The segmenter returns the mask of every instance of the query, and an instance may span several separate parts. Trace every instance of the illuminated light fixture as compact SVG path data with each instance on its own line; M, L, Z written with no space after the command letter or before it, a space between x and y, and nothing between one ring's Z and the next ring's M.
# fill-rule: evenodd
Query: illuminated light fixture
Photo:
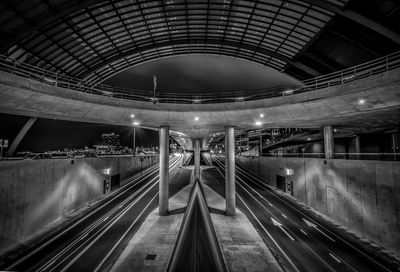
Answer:
M134 122L133 123L134 126L139 126L140 124L140 123L136 121Z
M260 116L260 118L264 118L264 114L262 113L258 116Z
M236 100L234 101L239 102L244 102L245 98L246 97L238 97L234 99Z
M44 77L43 79L48 82L54 84L58 83L57 82L56 80L50 78Z
M294 174L294 170L289 168L285 168L285 174L288 176L290 176Z
M154 97L150 97L150 101L154 104L155 104L159 103L159 98Z
M192 100L194 104L200 104L201 103L201 99L194 99Z
M133 114L131 114L130 117L133 118L136 116Z
M257 126L261 126L262 124L262 122L260 121L256 121L255 124Z
M290 95L294 94L295 90L293 89L288 89L282 92L282 94L283 96Z
M311 138L307 138L307 141L311 141Z
M363 105L367 102L366 101L364 98L360 98L358 101L358 104Z
M103 174L108 175L111 173L111 168L106 168L108 169L103 169L102 173L103 171Z
M337 129L334 129L334 132L337 132Z
M107 91L103 90L102 93L104 95L109 96L113 96L113 93L111 91Z
M195 121L197 121L199 120L199 117L195 116L194 120L195 118Z

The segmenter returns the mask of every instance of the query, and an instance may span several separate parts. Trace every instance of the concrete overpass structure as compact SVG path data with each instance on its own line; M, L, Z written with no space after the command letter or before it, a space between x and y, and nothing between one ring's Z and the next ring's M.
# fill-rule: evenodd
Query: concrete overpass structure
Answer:
M282 220L287 218L283 211L291 213L295 219L319 232L319 227L296 210L286 210L284 197L273 203L248 184L267 190L264 183L274 184L268 173L279 176L286 162L275 161L279 170L271 168L265 173L260 162L241 159L239 163L244 169L236 169L235 144L235 130L246 130L259 128L322 128L326 170L319 169L323 163L303 160L304 166L294 161L296 172L302 173L298 178L295 197L316 209L320 203L324 204L323 212L330 215L336 206L340 206L338 218L350 224L353 219L350 211L354 205L362 205L362 219L358 218L355 225L365 227L357 222L363 219L370 235L373 209L381 209L387 228L379 231L378 239L398 241L400 228L398 211L400 203L396 197L385 202L390 190L398 192L398 185L369 179L360 181L347 172L335 175L343 165L334 161L334 127L399 127L400 114L400 36L395 27L397 23L385 8L385 4L374 4L375 10L355 0L328 1L322 4L317 1L233 1L192 3L188 1L142 1L99 1L62 2L58 8L47 1L39 1L36 15L30 13L27 1L16 4L6 0L0 7L5 19L0 20L6 26L0 34L0 54L0 113L29 116L29 120L12 144L13 151L37 118L51 118L63 120L141 127L159 130L160 140L159 168L149 176L150 183L159 180L158 193L152 194L154 184L131 193L135 195L141 190L145 191L132 206L142 198L148 198L135 223L158 195L158 213L162 216L171 215L170 203L171 179L180 159L170 159L168 138L173 137L184 149L194 151L193 179L202 179L201 150L208 150L210 145L225 136L225 159L215 158L214 179L219 174L224 177L224 214L234 218L237 214L236 204L240 203L265 232L268 240L280 252L278 257L286 260L293 271L307 270L308 266L298 269L291 259L268 232L264 218L256 215L268 204L275 209L269 221L292 241L301 241L296 258L301 259L302 247L313 252L298 235L296 230L283 227ZM154 60L188 54L224 55L264 65L296 78L296 83L255 91L214 92L197 94L193 91L172 94L163 90L156 92L156 80L153 92L126 89L101 84L126 69ZM323 233L331 241L324 257L320 258L318 269L326 268L332 271L340 271L345 268L356 270L345 257L339 258L331 252L338 247L334 238ZM355 259L362 267L387 271L395 266L385 265L386 259L375 262L373 257L343 238L345 247L357 252ZM100 176L92 169L96 163L80 162L80 169L63 166L73 178L77 176L91 186L90 180L95 180L98 197ZM376 207L363 204L373 198L370 190L361 196L351 191L353 187L362 188L362 181L370 187L376 183ZM392 180L398 177L398 164L387 166L373 164L375 177L385 168ZM196 200L190 199L191 206L202 205L201 212L212 210L200 196L201 187L196 187ZM343 219L344 208L339 205L340 198L347 203L347 219ZM94 270L99 270L115 248L113 248ZM344 189L342 176L346 176L350 189ZM58 262L54 259L41 267L45 269ZM324 261L326 256L337 262L333 265ZM67 256L65 270L73 267ZM217 192L220 188L214 183L207 184ZM343 166L350 171L360 165ZM360 261L364 255L371 266ZM130 172L119 164L117 168L124 172ZM245 195L254 202L247 205ZM7 268L18 267L20 260ZM12 173L11 166L6 166L7 173ZM313 177L307 179L311 167ZM265 203L261 203L255 196L260 196ZM387 208L391 211L387 214L382 212ZM210 221L209 216L200 220ZM110 162L98 162L102 166ZM329 195L335 186L337 190ZM386 45L383 49L380 41Z

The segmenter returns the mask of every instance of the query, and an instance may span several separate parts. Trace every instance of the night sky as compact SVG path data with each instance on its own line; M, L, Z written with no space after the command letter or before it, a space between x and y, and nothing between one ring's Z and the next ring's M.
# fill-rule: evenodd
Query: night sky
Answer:
M19 146L17 151L43 152L43 151L63 149L64 147L73 148L83 148L86 146L90 148L95 144L101 141L101 134L114 132L120 135L120 144L124 146L132 147L133 143L133 131L131 127L107 125L90 123L76 122L48 119L38 119L29 131ZM0 138L10 139L10 144L29 117L4 114L0 114ZM158 131L136 128L136 145L145 147L158 146Z
M156 75L157 79L157 91L182 92L182 91L194 93L203 92L214 92L218 91L222 92L265 89L265 88L297 82L292 78L271 68L252 62L240 59L228 57L212 55L186 55L159 59L138 65L130 68L106 80L104 83L122 87L149 91L153 91L153 76Z

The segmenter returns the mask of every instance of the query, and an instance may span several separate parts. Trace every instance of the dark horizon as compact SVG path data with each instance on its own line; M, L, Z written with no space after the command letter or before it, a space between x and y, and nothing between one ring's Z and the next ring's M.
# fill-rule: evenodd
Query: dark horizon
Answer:
M55 119L47 119L39 118L27 133L15 152L27 151L36 152L41 152L53 150L61 150L65 148L77 149L86 147L91 148L97 143L101 143L101 134L114 132L120 135L120 145L132 148L133 144L133 127L81 122L67 121ZM0 139L8 139L10 145L29 117L14 115L0 113L0 120L1 126L0 135ZM136 146L141 146L145 147L158 146L158 131L141 128L136 128Z

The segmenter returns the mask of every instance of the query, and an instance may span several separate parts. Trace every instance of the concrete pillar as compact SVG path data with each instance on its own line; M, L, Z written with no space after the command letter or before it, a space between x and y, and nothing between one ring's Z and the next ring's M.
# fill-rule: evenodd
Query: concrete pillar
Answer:
M200 139L195 139L194 148L194 161L195 171L194 169L195 175L195 179L199 179L200 181Z
M225 151L226 155L225 164L225 175L226 207L226 214L229 216L233 216L236 214L235 183L235 142L234 127L225 127Z
M323 129L324 138L325 156L326 159L332 159L334 156L334 144L333 127L331 126L325 126Z
M28 120L21 129L18 133L16 137L13 141L7 153L8 156L13 156L18 146L29 130L37 120L37 118L33 117L32 117L28 119Z
M159 191L159 215L163 216L168 214L168 209L169 209L168 205L169 191L169 126L161 126L159 133L159 142L160 148L159 146L160 158L160 168Z
M354 140L355 146L355 159L357 159L357 160L361 158L361 151L360 140L360 136L358 135L356 135Z

